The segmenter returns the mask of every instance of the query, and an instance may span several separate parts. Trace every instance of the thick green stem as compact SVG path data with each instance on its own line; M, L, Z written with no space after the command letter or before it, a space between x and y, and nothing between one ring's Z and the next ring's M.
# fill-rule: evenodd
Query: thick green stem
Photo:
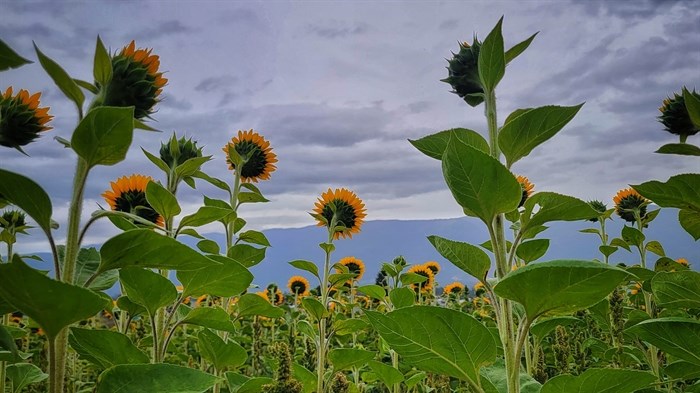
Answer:
M326 338L327 317L324 317L319 320L319 333L317 353L317 393L324 393L324 379L325 365L326 349L327 345ZM328 274L330 267L331 252L330 248L325 248L325 259L320 290L322 302L327 311L328 307L328 294L329 290L328 285ZM329 227L328 244L332 244L335 225L336 225L336 220L334 216Z
M651 370L658 378L661 378L659 370L658 351L656 347L651 344L648 349L649 353L648 352L649 363ZM655 317L653 309L654 306L652 302L652 293L644 292L644 296L646 312L651 318ZM640 263L642 268L646 268L646 251L643 242L638 248L640 255ZM641 216L638 211L634 212L639 231L643 232L644 227Z
M0 393L4 393L5 391L6 368L7 365L5 361L1 362L0 363ZM2 316L2 325L0 326L5 326L9 325L9 314L6 314Z
M56 368L57 364L56 359L56 352L55 339L49 339L48 343L49 349L48 348L49 362L49 393L64 393L63 386L63 380L58 381L57 378Z

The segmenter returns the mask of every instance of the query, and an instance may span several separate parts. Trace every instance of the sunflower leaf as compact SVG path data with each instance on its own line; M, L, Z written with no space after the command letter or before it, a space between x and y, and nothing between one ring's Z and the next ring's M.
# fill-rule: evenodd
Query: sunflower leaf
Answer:
M135 346L127 336L121 333L113 331L94 329L86 329L75 327L70 328L69 342L71 346L80 356L80 358L87 360L102 369L105 369L120 364L131 364L148 363L149 359L147 355Z
M361 368L370 360L376 356L375 352L360 349L350 348L337 348L332 350L328 354L328 358L333 367L334 372L352 368L353 367Z
M385 315L378 312L365 311L370 323L391 348L398 352L402 360L424 371L448 375L468 382L473 385L480 385L479 368L496 361L497 350L494 338L486 327L470 315L454 310L430 306L412 306L393 311Z
M23 65L32 63L33 62L23 57L18 54L3 41L0 38L0 71L5 71L13 68L17 68Z
M64 94L76 104L79 113L79 117L82 118L82 107L85 97L79 86L74 81L63 68L50 58L43 54L34 42L34 47L41 65L57 86Z
M290 262L289 263L289 264L297 268L311 273L320 280L319 272L318 271L318 267L312 262L304 260L295 260Z
M509 168L516 162L531 153L534 148L553 137L557 133L578 113L583 104L571 107L547 106L537 108L521 109L509 117L501 129L498 136L498 144L505 156Z
M505 59L507 65L509 63L516 58L526 50L532 42L539 32L537 32L525 40L515 45L509 49L505 53Z
M37 366L29 363L18 363L7 366L6 373L8 378L11 382L14 393L21 392L26 386L46 380L50 376L45 373Z
M639 194L652 201L661 207L668 207L693 210L700 213L700 174L693 173L691 174L681 174L670 177L667 182L663 183L655 180L632 186Z
M253 279L253 275L242 265L236 261L222 256L211 256L222 263L204 267L198 270L186 271L178 271L176 275L178 279L182 284L184 288L182 297L192 296L209 295L223 297L237 296L248 288Z
M136 391L154 393L204 393L217 383L221 379L213 375L192 368L162 363L157 364L117 365L103 372L99 377L95 393L106 393Z
M666 144L661 147L655 152L661 154L672 154L681 155L696 156L700 156L700 147L687 143L673 143L671 144Z
M446 239L438 236L432 235L427 238L435 248L442 256L467 273L481 281L485 280L491 265L491 261L487 254L479 248L470 244Z
M199 307L191 309L185 305L180 305L180 309L188 311L186 316L178 323L199 326L221 331L234 332L235 328L228 313L222 307Z
M614 369L592 368L577 376L565 374L557 376L547 381L542 387L539 393L558 393L562 392L573 393L631 393L648 386L657 379L652 373L643 371L623 369Z
M502 27L503 17L501 17L496 25L484 40L479 53L478 60L478 70L480 79L485 91L493 91L504 75L506 62L504 48L504 43L502 33Z
M52 206L51 201L47 193L36 183L30 179L18 174L4 170L0 168L0 194L1 198L23 210L43 229L45 233L49 234L51 230L51 224Z
M655 275L651 282L651 288L657 303L661 306L668 308L700 308L700 273L689 270L684 271L668 272L662 272Z
M283 316L285 312L281 309L270 304L267 300L256 294L249 293L240 297L238 304L239 309L238 314L239 317L248 316L263 316L273 318L277 318Z
M229 341L225 341L215 333L208 329L203 329L197 336L200 350L203 357L214 365L217 370L222 370L228 367L236 368L244 364L248 357L247 351L237 343Z
M124 160L132 142L133 134L133 107L98 107L89 111L87 115L80 122L73 133L71 140L71 146L76 153L87 162L88 167L99 165L111 166Z
M696 128L700 128L700 98L697 97L697 95L693 94L685 87L683 89L683 96L685 105L691 121Z
M154 181L149 181L146 188L146 198L151 207L167 221L178 215L182 211L175 196L168 190L160 184Z
M414 147L426 155L437 160L441 160L444 152L447 147L449 140L453 137L461 140L467 144L485 153L489 153L489 146L487 141L477 132L469 129L461 128L455 128L426 136L416 140L408 140Z
M648 319L627 329L628 332L657 347L668 354L696 365L700 365L700 322L694 319L675 317L668 318Z
M692 210L684 209L679 210L679 221L684 230L688 233L697 241L700 237L700 212Z
M98 35L96 42L96 46L94 58L93 75L96 81L100 83L102 86L106 86L111 81L113 72L112 65L112 59Z
M120 281L124 288L124 290L129 299L138 304L144 306L151 316L155 315L157 310L175 301L177 297L177 291L173 283L169 279L151 270L131 267L121 269L119 273Z
M521 217L522 223L521 233L527 234L533 230L538 230L544 223L555 221L576 221L598 217L598 214L588 203L573 197L551 192L540 192L533 195L526 200L524 204L525 210ZM532 213L538 205L539 209L533 216Z

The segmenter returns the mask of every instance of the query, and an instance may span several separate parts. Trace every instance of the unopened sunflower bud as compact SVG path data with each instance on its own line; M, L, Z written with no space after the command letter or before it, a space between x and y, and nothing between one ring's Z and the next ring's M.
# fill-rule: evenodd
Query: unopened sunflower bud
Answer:
M483 96L484 90L480 78L478 68L478 60L481 44L475 37L473 42L470 46L467 42L459 43L460 49L458 53L454 54L452 59L448 60L448 77L440 81L448 83L453 87L453 92L465 100L470 106L474 107L485 101Z
M659 109L661 115L657 118L664 126L666 131L681 137L681 141L684 141L687 136L694 135L700 132L700 128L693 124L687 109L683 95L675 93L673 98L668 98L664 100L662 105ZM700 94L693 90L690 94L700 99Z
M174 134L167 143L161 144L160 153L160 157L170 168L174 168L192 158L202 157L202 148L197 147L197 142L190 139L185 139L184 137L177 139Z

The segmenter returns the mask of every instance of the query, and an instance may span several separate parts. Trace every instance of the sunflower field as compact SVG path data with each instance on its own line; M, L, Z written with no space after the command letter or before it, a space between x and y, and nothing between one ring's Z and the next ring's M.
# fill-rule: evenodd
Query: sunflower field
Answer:
M319 249L309 251L307 260L288 261L299 272L285 284L254 288L251 266L267 263L264 250L271 245L264 232L248 229L240 208L243 204L268 202L258 185L273 180L278 158L269 140L256 130L241 130L220 143L232 177L222 180L206 174L204 166L211 158L196 141L175 135L162 140L160 151L142 151L163 174L157 179L136 173L119 177L103 188L104 208L81 220L88 176L96 167L118 165L132 147L133 133L155 131L150 122L167 83L154 50L138 47L134 41L111 54L98 36L94 54L93 81L76 80L35 45L37 61L68 100L74 103L79 119L69 140L56 138L75 155L75 173L67 222L54 222L51 198L34 179L0 168L0 256L0 392L143 393L329 393L388 392L557 393L700 392L700 273L690 270L688 260L667 258L662 244L644 234L662 209L677 209L679 226L696 240L700 239L700 173L677 174L664 181L652 180L620 190L610 205L546 191L537 192L527 177L512 173L510 168L564 128L585 104L518 109L499 118L496 90L509 64L524 53L537 34L506 49L500 20L482 41L462 42L448 62L446 82L471 109L484 111L486 122L481 132L459 127L409 141L419 153L440 161L445 184L467 217L486 228L490 239L480 246L432 235L427 239L439 255L477 280L471 288L457 281L440 287L435 279L442 269L439 263L409 264L401 255L383 264L374 284L360 285L366 266L358 257L334 255L337 242L351 242L370 214L359 195L347 188L329 188L309 204L310 223L317 223ZM18 151L51 130L54 113L42 103L41 93L0 85L0 146ZM700 94L683 86L672 98L660 98L659 126L679 137L678 143L661 146L657 153L700 157L700 148L688 140L700 130ZM541 260L550 243L539 235L554 221L588 222L583 232L600 238L599 260ZM31 267L13 248L30 231L44 234L54 267L49 274ZM183 215L177 190L207 182L220 192L203 196L203 203L193 214ZM121 231L98 248L80 246L96 221L107 220ZM0 40L0 72L32 63ZM215 223L225 235L225 247L199 233L201 227ZM614 265L609 257L622 251L639 255L634 266ZM610 233L606 225L613 219L626 223L620 233ZM54 241L57 225L67 228L65 245ZM196 249L181 242L183 237L196 238ZM121 290L117 298L105 292L116 285Z

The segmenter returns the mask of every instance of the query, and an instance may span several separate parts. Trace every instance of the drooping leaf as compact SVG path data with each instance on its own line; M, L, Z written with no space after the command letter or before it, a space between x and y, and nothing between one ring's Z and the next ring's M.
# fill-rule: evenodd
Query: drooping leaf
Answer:
M531 153L533 149L556 135L579 111L583 104L571 107L547 106L522 110L514 116L509 116L508 120L501 129L498 136L498 143L506 158L507 166L511 167L517 161Z
M320 280L318 269L318 267L313 262L302 260L296 260L289 262L289 264L297 268L311 273Z
M497 160L459 140L452 137L443 156L442 165L444 178L458 204L489 225L495 216L500 213L509 212L517 208L522 196L522 188L510 171Z
M413 365L422 370L451 376L479 385L479 368L496 361L496 344L494 338L485 326L469 315L453 310L429 306L412 306L393 311L385 315L377 312L365 311L369 321L391 348L398 352L403 362Z
M598 213L587 203L579 199L573 197L551 192L539 192L528 198L524 204L525 210L523 214L523 224L521 231L525 233L541 226L546 223L554 221L576 221L593 218L597 217ZM539 209L533 216L532 213L538 205Z
M404 375L397 369L387 364L372 360L367 362L367 363L372 371L374 372L387 387L391 387L392 385L400 383L404 380Z
M44 373L41 369L34 365L29 363L17 363L7 366L6 371L7 377L10 381L12 385L12 393L20 393L26 386L46 380L50 375Z
M163 393L204 393L221 379L215 376L192 368L162 363L158 364L118 365L103 372L99 377L95 393L136 392Z
M7 326L0 325L0 352L7 352L8 358L11 362L15 362L20 361L20 357L18 349L15 342L15 338L11 334L6 327Z
M684 209L679 210L679 221L684 230L689 234L697 241L700 237L700 212L694 210Z
M488 255L482 249L470 244L446 239L438 236L433 235L428 237L428 239L439 253L445 258L464 271L481 281L485 280L487 274L491 265L491 261Z
M540 258L545 254L549 247L550 241L549 239L534 239L521 243L516 250L516 255L527 263L534 261Z
M501 18L485 39L480 50L478 60L478 69L480 79L485 91L493 91L504 75L506 62L504 45L502 33L502 26L503 18Z
M198 307L190 310L189 313L178 323L200 326L216 330L223 331L234 332L235 328L228 313L222 307ZM182 305L179 307L187 307Z
M542 387L540 393L631 393L635 391L648 386L657 379L652 373L642 371L625 369L599 368L590 368L578 376L574 376L566 374L557 376L547 381Z
M546 314L568 314L594 305L610 293L621 282L630 275L627 271L598 262L574 260L556 260L548 262L531 263L510 273L494 287L495 294L522 304L529 320L533 321L539 316Z
M76 105L80 114L82 115L82 106L85 98L83 93L80 88L64 69L53 60L42 53L34 43L34 47L40 63L44 69L64 95L73 101Z
M20 311L34 320L42 327L49 339L53 339L65 327L73 323L93 316L107 305L104 298L91 290L61 282L52 279L25 264L16 254L13 262L0 264L0 296Z
M655 180L632 186L640 194L662 207L670 207L700 212L700 174L681 174L670 177L667 182L663 183Z
M262 297L255 294L246 294L241 296L238 303L239 307L239 311L238 313L239 317L258 315L273 318L277 318L284 315L284 310L281 309L272 305Z
M70 345L78 354L82 358L89 361L102 369L106 369L119 364L140 364L149 362L149 357L143 352L135 346L127 336L121 333L113 331L97 329L88 329L73 327L70 330L69 341Z
M0 38L0 71L5 71L13 68L17 68L23 65L33 63L30 61L23 57L18 54L3 41Z
M236 244L229 249L227 253L228 257L233 259L240 263L246 267L251 267L261 262L265 257L266 251L266 247L257 248L247 244Z
M489 146L487 141L477 132L469 129L461 128L456 128L432 134L416 140L408 140L412 145L427 156L436 159L441 160L444 152L447 147L448 143L451 138L456 138L473 147L485 153L489 153Z
M145 307L148 312L151 316L155 315L156 311L161 308L174 302L177 297L177 291L173 283L167 278L159 274L147 269L128 267L120 270L119 274L121 283L127 296L134 302Z
M350 348L336 348L329 351L328 358L333 367L334 371L339 371L355 367L361 367L376 356L375 352L360 349Z
M386 296L386 291L384 287L374 284L366 285L358 287L357 290L359 293L363 293L371 298L378 300L383 300Z
M645 320L627 329L627 331L637 336L641 339L657 347L661 350L673 356L700 366L700 321L688 318L672 317Z
M329 313L324 305L324 304L315 298L311 297L306 297L301 299L302 307L316 320L320 320Z
M201 206L194 214L183 217L180 222L178 232L185 227L198 227L223 219L231 215L235 216L235 212L229 207Z
M662 146L655 152L661 154L671 154L693 156L700 156L700 147L687 143L674 143L670 144L666 144Z
M176 198L170 191L158 183L150 180L146 188L146 198L151 207L167 221L168 219L173 218L179 214L182 211Z
M271 246L266 236L261 232L253 230L249 230L239 234L238 237L239 239L248 243L255 244L267 247Z
M15 173L0 169L0 194L4 200L18 207L26 213L48 234L51 230L51 224L52 206L51 201L47 193L36 183L31 179Z
M231 341L225 341L220 337L208 329L202 329L197 336L199 348L203 357L214 365L217 370L222 370L227 367L235 368L243 365L248 357L247 351L243 347L236 343Z
M684 271L657 273L651 283L652 291L658 305L663 307L672 308L700 308L700 273L689 270Z
M253 279L253 276L250 271L237 262L228 258L221 256L211 256L221 263L201 268L197 270L181 271L177 271L177 277L184 287L183 293L182 297L193 296L198 296L206 294L214 296L229 297L238 295L248 288Z
M75 271L75 285L80 286L85 286L85 284L97 271L100 264L100 257L99 252L93 247L88 248L81 248L77 257ZM116 282L119 274L115 271L108 271L97 276L90 284L89 288L96 291L102 291L111 288ZM64 246L58 246L59 260L63 261Z
M301 391L304 393L313 393L316 388L316 384L317 380L315 374L307 369L303 366L297 363L293 363L293 377L299 381L302 385L303 390Z
M108 270L133 266L174 270L195 270L218 263L174 239L159 234L149 229L134 229L122 233L106 241L100 249L101 260L100 271L103 272Z

